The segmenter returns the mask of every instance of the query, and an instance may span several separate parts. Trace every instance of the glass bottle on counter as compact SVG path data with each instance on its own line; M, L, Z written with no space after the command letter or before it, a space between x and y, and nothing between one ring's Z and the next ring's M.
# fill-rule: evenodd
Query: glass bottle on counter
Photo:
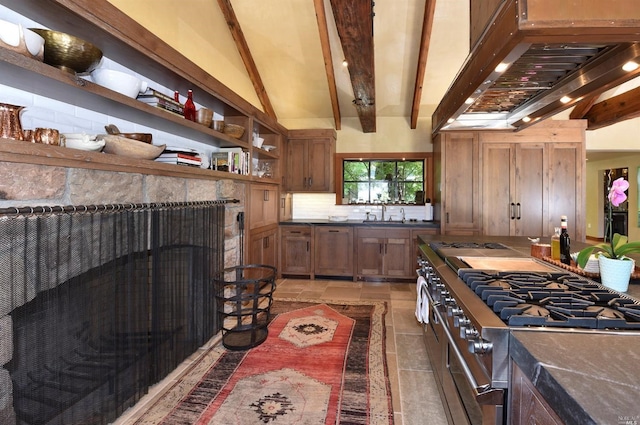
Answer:
M570 238L567 229L567 216L563 215L561 218L561 232L559 240L560 250L560 261L565 264L569 265L571 264L570 249Z
M554 234L551 238L551 243L550 241L551 249L551 256L553 260L560 260L560 240L561 228L559 227L555 227L554 230Z
M195 122L196 120L196 109L195 105L193 101L193 94L192 90L188 90L187 100L186 101L184 105L184 117L187 119Z

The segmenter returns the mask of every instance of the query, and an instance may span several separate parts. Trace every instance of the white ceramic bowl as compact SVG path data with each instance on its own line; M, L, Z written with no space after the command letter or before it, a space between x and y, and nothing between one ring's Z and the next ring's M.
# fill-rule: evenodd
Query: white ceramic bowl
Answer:
M24 40L27 50L31 55L36 56L43 52L45 41L43 37L36 33L17 24L2 20L0 20L0 40L6 44L13 47L19 47L21 40Z
M66 138L64 144L65 142L65 147L87 151L100 151L104 148L105 144L105 140L93 140L78 138Z
M119 71L103 68L99 68L91 72L91 77L94 82L102 86L132 98L136 98L139 92L144 92L147 88L147 83L132 75Z

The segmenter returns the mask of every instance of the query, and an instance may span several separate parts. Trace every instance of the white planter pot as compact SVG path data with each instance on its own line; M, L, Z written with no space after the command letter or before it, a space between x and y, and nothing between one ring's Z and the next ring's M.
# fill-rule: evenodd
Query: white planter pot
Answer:
M603 256L598 256L601 281L604 286L619 292L627 292L631 274L635 266L635 262L632 260L624 260L610 259Z

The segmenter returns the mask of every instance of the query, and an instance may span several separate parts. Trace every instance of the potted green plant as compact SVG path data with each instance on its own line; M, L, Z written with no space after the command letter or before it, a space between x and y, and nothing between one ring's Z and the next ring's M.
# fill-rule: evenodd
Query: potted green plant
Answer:
M628 242L628 237L620 234L616 233L611 236L611 231L609 226L609 242L600 243L588 247L581 250L576 258L576 262L580 268L584 268L593 253L598 259L600 270L600 276L604 285L616 290L624 292L628 289L629 278L634 268L635 264L634 260L627 255L640 252L640 241ZM608 196L609 203L608 210L609 219L611 219L612 206L618 206L627 199L625 192L629 188L629 183L621 177L612 183Z

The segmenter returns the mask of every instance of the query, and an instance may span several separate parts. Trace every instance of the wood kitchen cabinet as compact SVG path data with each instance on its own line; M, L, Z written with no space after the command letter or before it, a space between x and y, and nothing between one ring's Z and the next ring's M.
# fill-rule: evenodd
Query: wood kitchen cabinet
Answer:
M362 227L356 229L356 273L357 277L402 278L414 277L412 271L415 267L415 258L412 251L411 229L391 228L378 228Z
M250 188L249 228L254 229L269 225L278 223L278 215L281 201L278 195L278 186L266 184L252 184Z
M310 130L290 130L289 135L287 150L286 189L293 192L335 192L334 160L336 137L336 132L331 129L312 129Z
M354 258L353 227L349 226L316 226L315 230L314 245L314 267L315 275L338 276L354 276Z
M434 167L435 199L434 218L441 221L441 233L448 235L476 235L480 234L479 189L479 140L477 132L441 132L434 138Z
M548 404L532 383L517 365L512 360L512 377L511 381L509 409L510 424L515 425L539 424L542 425L560 425L564 423Z
M249 240L249 263L254 264L262 264L277 267L278 248L277 239L277 234L278 232L277 225L274 225L256 232L251 232Z
M494 236L551 236L555 227L559 226L561 215L567 215L571 228L571 236L577 240L584 240L584 195L585 189L583 179L585 163L583 123L552 122L542 123L518 133L488 132L480 134L482 170L481 182L482 234Z
M548 185L546 171L549 167L546 156L546 148L544 143L487 143L482 146L483 157L482 169L483 188L482 192L483 200L483 233L487 235L524 236L541 235L545 234L545 218L542 213L542 208L545 202L544 189Z
M280 270L281 274L306 275L313 279L313 227L309 225L302 226L281 226L280 249Z

